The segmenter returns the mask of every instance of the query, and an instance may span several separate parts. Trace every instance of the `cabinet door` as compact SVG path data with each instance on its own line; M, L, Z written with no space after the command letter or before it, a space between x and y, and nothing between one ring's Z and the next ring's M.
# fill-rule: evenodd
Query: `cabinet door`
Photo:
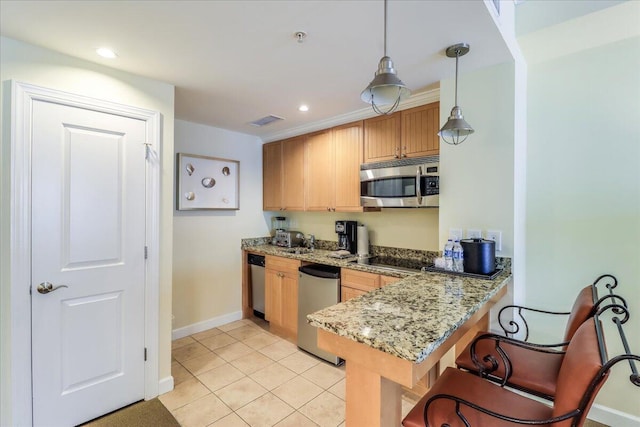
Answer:
M379 275L371 273L343 268L341 271L341 285L347 287L361 290L367 292L379 288L380 280Z
M341 286L341 302L344 302L356 297L364 294L368 292L366 291L343 286L342 288Z
M268 211L274 211L282 209L282 142L276 142L263 145L263 210Z
M327 130L309 135L305 142L306 168L306 211L330 211L334 209L335 174L334 158L335 154L331 131Z
M282 141L282 148L283 190L282 196L283 202L283 208L286 210L299 211L303 211L305 207L304 180L304 145L306 137L302 136Z
M400 278L382 275L380 275L380 287L384 287L385 286L399 281L403 279Z
M391 115L375 117L364 121L364 163L376 162L395 159L400 157L400 138L401 126L399 113L395 113Z
M402 157L418 157L439 154L439 137L437 133L439 129L439 102L436 102L402 111L401 116L402 128L401 126Z
M283 314L282 303L282 291L283 281L282 279L283 273L279 271L266 268L265 271L265 319L274 325L281 326L283 323L282 312Z
M297 338L298 306L298 275L291 273L284 273L282 279L282 327L290 333L293 338Z
M349 124L333 128L332 132L335 150L335 202L334 206L336 211L346 212L353 211L363 211L360 202L360 180L359 175L360 165L363 161L363 121Z

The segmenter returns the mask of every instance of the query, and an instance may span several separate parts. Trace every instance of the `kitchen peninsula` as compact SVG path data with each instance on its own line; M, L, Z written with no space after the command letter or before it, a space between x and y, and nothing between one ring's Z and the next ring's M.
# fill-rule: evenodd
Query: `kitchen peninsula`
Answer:
M486 328L490 308L506 294L511 277L510 273L504 272L493 280L471 279L431 273L416 274L403 280L357 298L309 315L310 324L319 328L318 346L337 355L346 360L346 427L399 425L401 417L401 386L411 388L430 371L446 352L459 342L461 349L468 341L469 331L473 335L478 328Z
M488 328L488 313L492 306L505 295L512 278L510 269L506 268L493 280L464 277L438 273L416 272L392 272L329 257L327 249L296 253L255 242L243 241L243 250L248 253L258 253L295 259L303 263L321 263L338 266L347 271L355 270L396 276L399 281L376 289L361 296L324 309L307 316L310 324L318 328L318 346L346 360L346 425L351 427L399 425L401 416L401 386L412 388L425 376L452 347L463 348L478 329ZM250 304L246 282L243 288L243 307Z

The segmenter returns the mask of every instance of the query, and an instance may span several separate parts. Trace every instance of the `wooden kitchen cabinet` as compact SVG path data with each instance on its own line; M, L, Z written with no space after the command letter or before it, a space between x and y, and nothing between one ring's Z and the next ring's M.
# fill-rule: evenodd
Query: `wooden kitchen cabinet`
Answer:
M384 115L364 120L364 163L378 162L392 160L396 159L400 157L401 131L401 121L400 112L389 115Z
M332 128L332 134L335 147L335 199L334 203L335 211L344 212L362 212L363 208L360 204L360 165L363 161L363 121L356 122Z
M401 157L419 157L435 155L439 155L439 137L437 133L439 129L439 102L435 102L403 111L401 113Z
M399 281L402 280L401 278L388 276L382 275L380 275L380 287L383 287L388 285Z
M272 211L281 210L283 206L282 199L282 142L276 142L263 145L263 210Z
M403 280L400 278L353 270L344 268L341 271L341 301L343 302L371 291L398 281Z
M272 211L288 210L293 211L303 211L305 206L304 177L305 173L304 166L305 135L285 140L263 145L263 210Z
M306 136L303 135L283 141L282 152L283 161L282 166L283 191L282 195L283 205L283 210L299 211L303 211L305 207L305 194L304 190L305 174L305 170L304 153Z
M298 292L298 269L301 265L301 261L280 257L267 255L265 258L265 320L269 321L271 327L274 331L285 335L293 339L297 338Z
M363 212L363 208L360 204L360 190L359 169L363 156L362 152L363 122L359 121L309 135L306 144L306 210L315 211Z
M437 134L439 127L439 101L405 110L386 116L375 117L364 121L364 163L380 162L404 158L421 157L439 154L439 138Z
M335 174L335 145L332 136L331 130L324 131L315 133L308 135L305 145L306 166L306 211L329 211L334 210L335 190L336 179Z

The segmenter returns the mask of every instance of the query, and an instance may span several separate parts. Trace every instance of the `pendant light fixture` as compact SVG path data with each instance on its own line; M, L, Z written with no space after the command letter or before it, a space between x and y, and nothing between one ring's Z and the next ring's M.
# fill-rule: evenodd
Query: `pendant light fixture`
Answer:
M375 112L380 115L385 115L390 114L396 110L401 100L405 99L410 95L410 91L402 81L397 77L393 62L387 55L387 0L384 0L384 55L379 62L378 69L374 75L374 78L367 87L361 94L362 101L370 104ZM385 109L380 107L389 105L391 106Z
M451 111L449 119L437 134L448 144L457 145L465 141L469 134L474 133L474 129L464 120L461 109L458 105L457 91L458 81L458 58L468 53L470 49L469 45L465 43L449 46L446 50L447 57L456 58L455 93L455 104Z

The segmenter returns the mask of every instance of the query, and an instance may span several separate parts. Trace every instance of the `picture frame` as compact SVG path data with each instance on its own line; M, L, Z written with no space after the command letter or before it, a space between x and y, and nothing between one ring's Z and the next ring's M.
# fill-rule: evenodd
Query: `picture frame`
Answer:
M239 184L240 162L235 160L184 153L178 153L176 175L177 179L176 192L176 210L239 210Z

